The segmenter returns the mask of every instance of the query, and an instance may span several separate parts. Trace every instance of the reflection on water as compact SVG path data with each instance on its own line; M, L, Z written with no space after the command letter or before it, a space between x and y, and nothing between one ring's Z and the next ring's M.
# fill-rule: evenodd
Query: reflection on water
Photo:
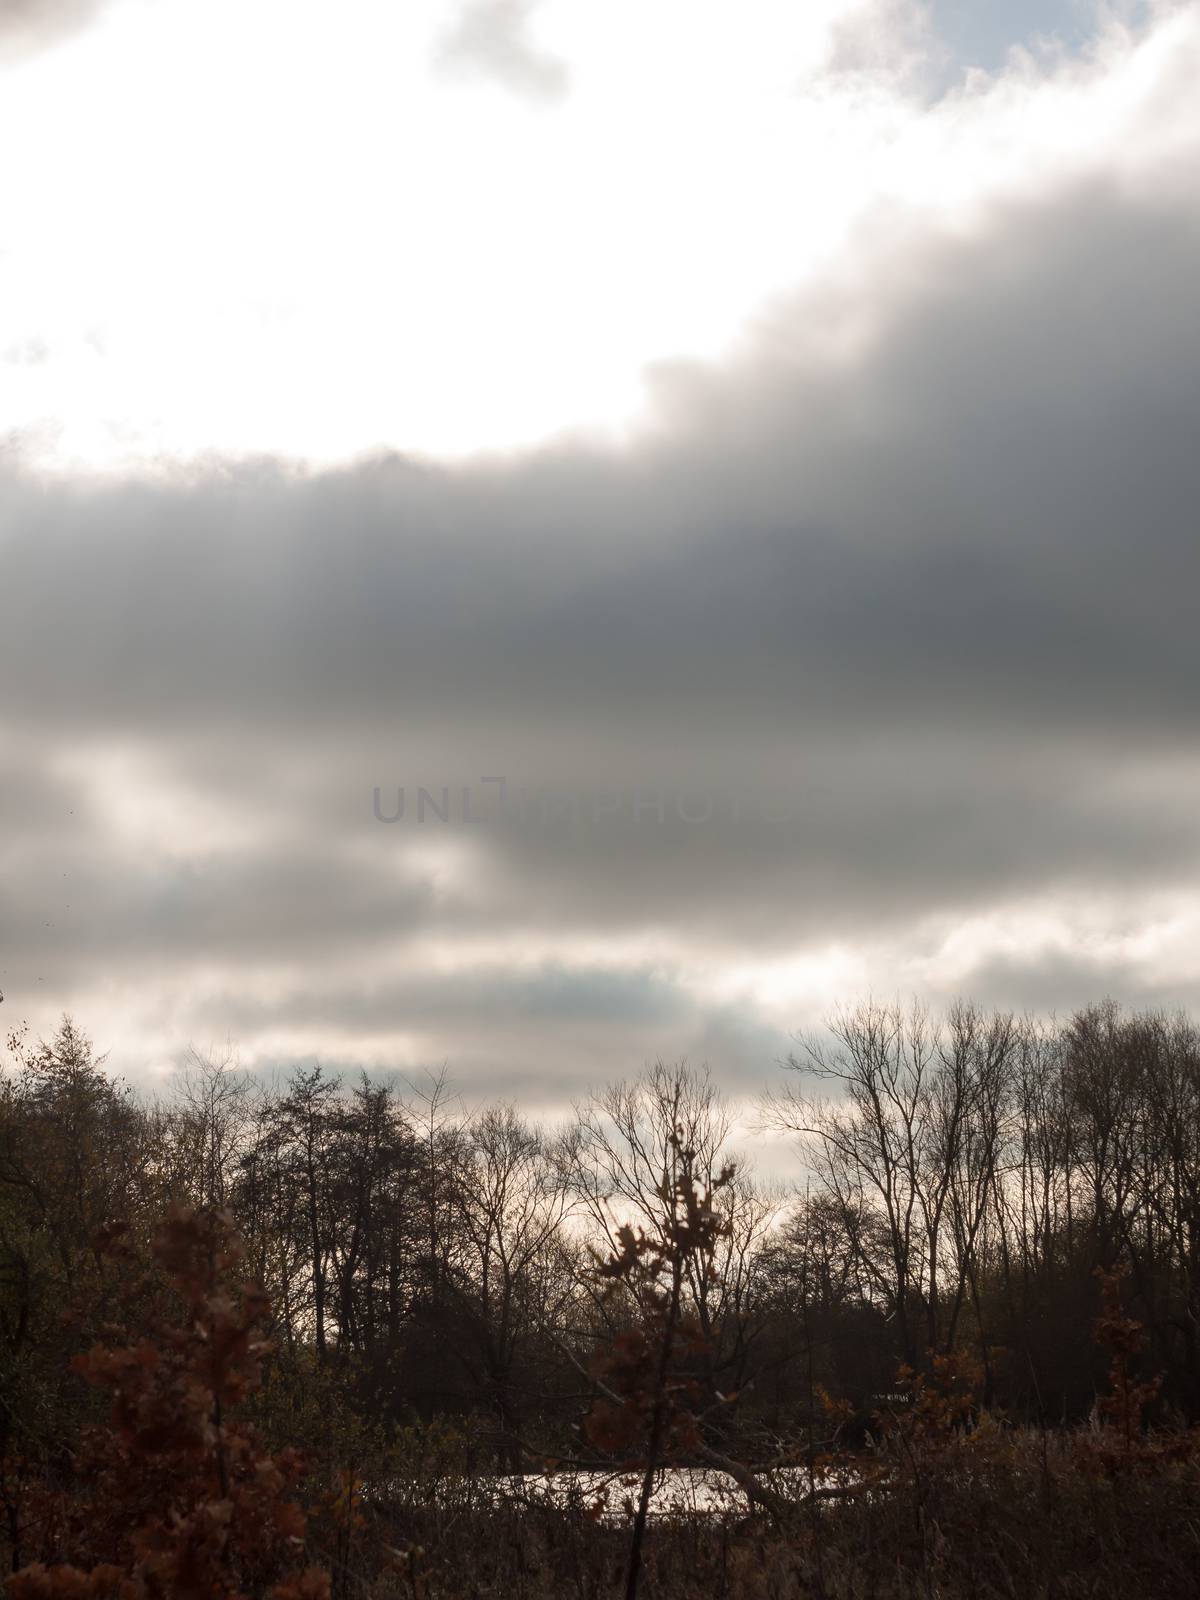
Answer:
M395 1506L416 1506L475 1510L553 1507L590 1513L612 1523L631 1519L642 1486L642 1472L568 1470L540 1473L478 1476L451 1472L400 1478L366 1488L367 1498ZM649 1514L657 1518L698 1514L741 1517L749 1510L748 1496L728 1474L708 1468L663 1468L656 1473ZM760 1482L780 1496L802 1500L811 1487L851 1482L846 1470L813 1479L804 1465L754 1470Z

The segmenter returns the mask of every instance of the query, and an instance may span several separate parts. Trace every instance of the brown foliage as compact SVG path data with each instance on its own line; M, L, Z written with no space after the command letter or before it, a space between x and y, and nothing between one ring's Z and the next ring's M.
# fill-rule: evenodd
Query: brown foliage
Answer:
M601 1392L584 1424L584 1437L596 1447L630 1456L642 1472L642 1486L635 1511L625 1591L626 1600L634 1600L639 1586L642 1550L654 1477L665 1453L688 1453L701 1445L700 1427L693 1408L700 1387L687 1369L688 1359L706 1352L710 1344L696 1319L683 1315L681 1290L688 1268L703 1277L712 1273L715 1246L730 1226L715 1209L716 1194L732 1182L735 1170L728 1166L702 1191L696 1182L696 1152L687 1145L681 1124L668 1140L675 1171L663 1177L659 1193L665 1209L656 1236L626 1225L618 1230L618 1248L598 1266L598 1277L609 1284L609 1294L628 1293L637 1317L634 1327L617 1335L609 1349L594 1360L592 1372Z
M330 1582L322 1570L296 1570L303 1553L304 1515L291 1497L303 1465L297 1453L265 1454L254 1431L225 1414L259 1382L260 1363L268 1348L257 1332L267 1304L255 1285L235 1282L242 1250L226 1212L175 1209L155 1239L154 1258L182 1306L174 1319L158 1318L149 1337L135 1343L98 1345L73 1363L80 1377L113 1396L108 1423L86 1431L65 1485L30 1491L25 1508L24 1543L39 1548L43 1559L23 1567L8 1580L11 1600L166 1600L220 1600L270 1592L274 1600L326 1600ZM121 1248L119 1230L104 1240L105 1249Z
M1102 1427L1081 1437L1078 1453L1081 1467L1111 1474L1139 1469L1144 1471L1175 1462L1194 1459L1200 1454L1200 1429L1158 1435L1146 1429L1145 1411L1158 1396L1162 1383L1161 1373L1139 1382L1133 1370L1144 1344L1143 1325L1124 1311L1121 1300L1121 1285L1126 1273L1124 1267L1111 1271L1097 1270L1102 1300L1102 1310L1094 1325L1095 1342L1110 1355L1109 1375L1110 1393L1097 1399L1095 1413Z
M592 1363L592 1374L602 1390L583 1426L587 1441L607 1453L636 1457L640 1463L652 1452L655 1466L663 1455L685 1456L696 1447L700 1435L693 1409L702 1392L689 1366L710 1347L697 1318L683 1311L680 1289L689 1261L702 1274L710 1271L714 1247L730 1226L715 1209L715 1195L732 1180L732 1168L725 1169L703 1193L693 1179L692 1154L677 1132L674 1143L681 1163L673 1185L664 1185L663 1199L669 1206L657 1237L627 1225L618 1230L616 1250L597 1267L598 1278L607 1282L612 1293L623 1289L631 1298L637 1318L635 1325L620 1332Z

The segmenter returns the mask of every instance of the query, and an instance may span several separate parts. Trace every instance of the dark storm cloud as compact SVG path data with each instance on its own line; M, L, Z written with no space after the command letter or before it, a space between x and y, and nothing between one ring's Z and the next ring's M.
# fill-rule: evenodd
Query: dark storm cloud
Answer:
M456 472L393 461L307 483L252 469L209 484L71 493L11 484L4 509L7 625L0 650L11 672L26 661L34 619L58 613L65 638L38 661L15 712L135 729L244 721L279 734L323 722L377 729L381 716L413 738L454 718L547 734L572 758L671 722L671 742L704 746L714 726L775 731L919 722L1106 731L1121 716L1140 734L1190 731L1198 699L1191 591L1200 460L1192 446L1200 385L1196 361L1198 240L1194 207L1143 204L1100 191L1006 218L991 236L916 256L864 356L833 369L804 347L805 305L772 320L756 357L733 374L684 370L659 376L660 403L671 419L658 441L622 458L562 449L521 464Z
M500 1062L511 1083L548 1039L606 1060L635 1037L727 1053L743 1071L774 1034L630 958L622 976L600 975L582 943L657 932L680 949L780 957L821 939L872 942L933 916L969 915L1049 889L1136 892L1196 874L1200 842L1193 759L1200 709L1200 646L1195 629L1200 208L1182 170L1134 193L1100 183L997 211L969 237L902 235L880 244L867 302L837 288L775 308L738 364L663 368L653 376L656 426L623 453L564 444L531 457L451 469L393 459L309 480L262 464L157 485L61 488L11 475L0 512L0 714L14 750L6 860L7 926L35 930L0 963L6 995L56 961L82 986L102 947L108 976L220 969L199 1016L214 1026L213 993L244 1037L311 1020L354 1042L406 1024L459 1060ZM553 824L383 826L371 817L372 787L477 785L483 774L585 796L582 820ZM105 805L107 747L133 748L163 792L189 796L213 834L119 829ZM435 941L510 939L513 977L489 968L431 980L420 965ZM1044 973L980 956L981 984L1010 1003L1043 1002ZM690 825L673 812L677 794L713 796L716 817ZM559 963L522 978L519 960L560 942ZM64 819L63 754L87 828ZM346 969L387 956L390 975L346 980ZM287 970L283 988L258 985L255 965ZM430 850L444 844L467 853L452 871ZM619 808L589 818L593 796L616 793ZM632 796L666 795L663 822ZM77 877L66 923L63 867ZM1121 970L1092 964L1104 987Z

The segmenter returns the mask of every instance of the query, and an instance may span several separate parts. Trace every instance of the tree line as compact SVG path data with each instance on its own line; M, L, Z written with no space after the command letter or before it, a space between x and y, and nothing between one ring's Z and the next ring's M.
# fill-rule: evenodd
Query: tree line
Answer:
M280 1437L322 1448L340 1430L394 1435L456 1421L483 1469L509 1471L596 1455L598 1430L580 1426L595 1401L597 1370L639 1315L630 1276L612 1268L643 1241L680 1233L680 1194L708 1195L713 1219L706 1250L680 1253L675 1294L691 1340L684 1354L698 1432L679 1446L765 1462L829 1419L828 1396L842 1402L842 1442L864 1438L878 1409L902 1404L904 1383L952 1357L979 1364L981 1404L1014 1422L1071 1423L1087 1417L1104 1385L1104 1359L1091 1340L1100 1305L1096 1271L1119 1269L1127 1313L1143 1324L1145 1372L1162 1378L1154 1402L1163 1418L1200 1419L1200 1033L1191 1019L1100 1004L1052 1025L960 1004L943 1016L876 1003L840 1012L823 1036L799 1040L779 1088L758 1106L760 1126L795 1135L795 1182L789 1193L761 1184L730 1156L731 1113L706 1072L664 1063L589 1095L562 1126L539 1126L505 1102L465 1111L441 1077L414 1087L363 1075L351 1083L309 1065L268 1086L220 1062L195 1059L164 1099L150 1100L121 1083L70 1020L46 1043L14 1035L0 1089L0 1460L35 1455L50 1469L87 1417L88 1402L67 1363L129 1309L137 1262L171 1204L228 1211L270 1306L270 1354L258 1403Z

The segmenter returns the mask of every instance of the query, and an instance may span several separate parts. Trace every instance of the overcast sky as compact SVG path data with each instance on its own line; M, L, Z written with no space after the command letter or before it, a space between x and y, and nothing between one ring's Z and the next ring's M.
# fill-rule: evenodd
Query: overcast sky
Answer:
M244 1065L448 1066L461 1087L544 1110L659 1055L705 1061L735 1094L768 1082L790 1038L842 1000L901 994L1063 1012L1092 998L1194 1006L1200 974L1200 529L1200 5L874 0L468 0L10 0L0 11L0 858L1 1018L46 1032L67 1008L130 1077L157 1082L193 1047L236 1046Z

